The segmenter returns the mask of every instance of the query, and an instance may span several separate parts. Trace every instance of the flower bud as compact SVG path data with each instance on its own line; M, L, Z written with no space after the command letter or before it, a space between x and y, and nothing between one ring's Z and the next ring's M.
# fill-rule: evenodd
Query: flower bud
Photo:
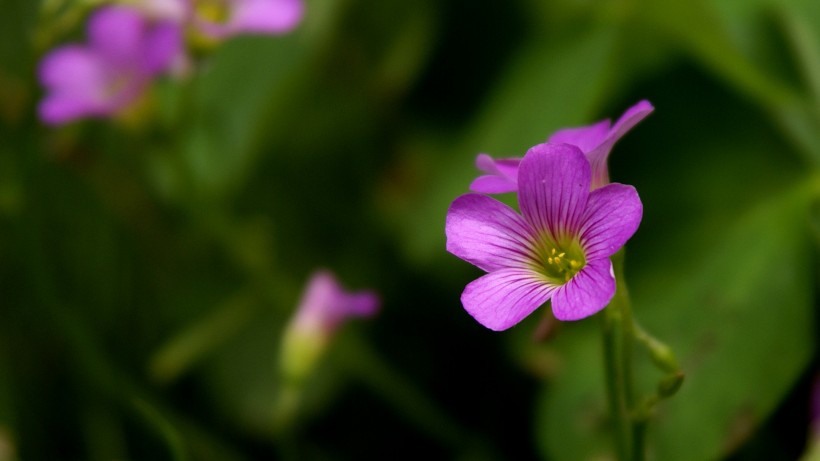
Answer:
M286 381L299 383L310 374L338 328L346 319L354 317L370 317L378 311L379 301L375 293L368 291L350 293L344 290L329 271L318 271L310 279L294 316L283 334L281 354L281 370Z

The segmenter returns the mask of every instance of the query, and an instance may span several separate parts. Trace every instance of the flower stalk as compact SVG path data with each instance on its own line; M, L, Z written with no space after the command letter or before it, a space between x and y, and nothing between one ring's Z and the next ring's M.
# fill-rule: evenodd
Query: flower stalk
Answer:
M630 445L631 439L629 417L629 410L627 405L623 364L622 338L620 331L622 320L618 311L612 304L603 311L602 324L604 360L606 391L612 425L616 455L616 459L620 461L627 461L631 449Z
M613 256L613 267L616 279L616 293L612 300L604 311L603 320L603 339L606 388L612 422L616 456L619 461L627 461L632 459L631 453L641 449L633 446L633 430L630 417L632 402L631 375L631 354L634 330L631 326L631 314L623 274L623 250Z
M612 257L613 267L617 284L616 293L604 312L602 333L603 337L605 375L607 396L612 420L616 457L620 461L643 461L646 456L646 438L647 428L655 406L662 400L670 397L675 394L683 383L684 376L670 347L652 336L637 324L632 315L631 306L623 271L624 253L622 249ZM664 374L659 382L655 393L636 401L632 385L632 354L636 343L646 348L653 362Z

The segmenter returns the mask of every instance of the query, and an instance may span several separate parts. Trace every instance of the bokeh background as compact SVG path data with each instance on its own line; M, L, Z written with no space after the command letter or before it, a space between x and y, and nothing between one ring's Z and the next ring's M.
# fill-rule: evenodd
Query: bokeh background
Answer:
M195 71L186 79L157 81L144 113L128 120L87 120L53 128L39 122L35 109L44 92L36 80L36 63L50 48L84 38L84 21L92 5L77 1L3 0L0 4L0 460L500 459L610 460L598 317L560 325L548 341L535 341L540 313L505 333L490 332L465 313L458 300L463 286L482 272L444 251L444 218L448 206L474 179L476 153L518 157L557 129L616 117L640 99L649 99L657 110L617 144L609 160L612 180L635 185L645 205L643 225L627 246L626 273L638 321L673 347L688 377L679 394L659 407L649 433L650 460L795 460L811 440L811 390L817 365L817 246L820 227L820 2L812 0L578 0L482 2L463 0L307 0L307 16L295 32L284 36L242 36L197 51ZM383 308L375 319L350 321L340 329L303 389L303 399L284 431L276 429L279 342L307 278L317 268L332 269L346 287L379 291ZM643 350L635 349L640 392L649 393L659 376Z

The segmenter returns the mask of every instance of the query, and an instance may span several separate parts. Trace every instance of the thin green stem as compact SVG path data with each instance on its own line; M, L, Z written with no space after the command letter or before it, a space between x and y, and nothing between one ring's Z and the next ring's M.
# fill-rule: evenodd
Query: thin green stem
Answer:
M602 325L605 375L607 396L612 420L616 457L620 461L628 461L631 441L629 415L629 410L626 404L623 369L622 352L620 337L622 330L619 325L621 321L619 310L611 303L604 311Z
M643 461L645 457L645 439L647 420L636 420L632 417L635 406L635 399L633 385L632 359L636 335L636 325L632 315L630 298L624 275L624 253L622 249L613 258L613 264L617 287L615 297L615 305L619 308L621 325L621 354L620 358L623 377L623 398L629 413L629 418L631 441L629 445L630 453L630 459L634 461Z
M684 376L671 349L665 344L648 333L637 324L632 316L631 305L623 271L624 261L623 251L619 251L612 258L614 272L617 284L615 296L604 311L603 320L604 350L608 400L613 421L617 460L644 461L646 457L646 436L650 418L657 403L675 394L682 384ZM646 348L656 366L666 374L658 384L656 393L640 401L636 401L632 385L632 359L635 344L639 344Z
M645 438L646 420L634 420L635 399L632 385L633 379L632 362L633 350L636 338L636 331L623 271L624 258L622 250L613 256L613 267L617 284L616 293L604 313L604 350L608 398L613 424L616 454L619 460L643 460L645 451Z
M632 430L633 451L632 456L632 461L645 461L645 447L648 419L642 419L634 422Z
M614 298L615 304L620 311L621 335L621 357L620 357L624 383L624 398L628 408L634 407L634 395L632 387L633 378L632 367L632 353L634 345L635 333L635 325L632 315L631 304L623 270L624 262L624 252L622 250L615 254L613 263L617 286Z

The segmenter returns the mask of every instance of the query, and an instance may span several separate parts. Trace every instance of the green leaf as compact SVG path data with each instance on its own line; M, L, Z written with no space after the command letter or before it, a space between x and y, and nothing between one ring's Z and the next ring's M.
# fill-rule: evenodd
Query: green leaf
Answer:
M682 273L670 268L670 263L659 258L654 267L643 268L642 275L629 280L640 321L674 348L687 378L678 395L660 406L657 420L652 422L651 450L657 460L706 460L720 458L742 443L752 430L770 413L809 362L812 348L813 274L811 270L810 243L806 229L809 195L804 183L756 205L710 245L692 249L691 256L697 259L696 270ZM606 450L607 433L601 364L588 362L600 343L596 329L584 326L573 331L555 345L565 354L566 366L542 400L539 424L543 451L558 460L587 459ZM645 355L640 356L638 373L645 393L660 376L649 364ZM670 275L666 283L658 283L653 271Z
M671 40L683 51L765 109L808 160L815 165L820 164L820 118L814 108L805 102L805 91L788 76L774 70L790 67L781 61L784 55L781 49L767 52L753 42L755 38L766 34L752 26L761 22L774 8L773 4L762 0L753 2L718 2L719 7L713 3L696 0L681 2L640 1L638 21L657 30L657 35ZM795 44L795 52L800 53L801 47L817 45L805 38L810 29L807 24L801 24L803 33ZM781 6L787 29L795 27L788 21L797 7ZM807 84L812 85L814 63L801 63L804 72L808 72ZM762 42L771 47L772 39Z
M642 313L641 320L676 350L687 376L681 392L668 403L662 405L654 430L656 459L675 460L717 459L741 443L785 394L810 359L812 338L811 332L812 280L807 237L803 230L807 203L805 189L775 198L756 207L726 233L718 244L701 254L700 269L691 280L681 276L677 284L660 285L635 297L636 305ZM605 403L599 363L590 364L588 358L597 354L595 348L600 346L596 329L584 327L574 331L556 345L565 355L566 366L542 403L543 450L558 459L586 459L606 449ZM645 365L641 371L645 390L658 378L658 372ZM634 286L641 286L641 279L632 280ZM643 355L641 364L648 365Z
M810 360L813 340L811 328L814 280L811 269L810 244L805 228L808 202L805 188L799 187L754 208L727 233L724 244L707 253L702 269L689 284L665 291L658 289L636 298L636 304L643 307L645 321L653 330L674 345L687 375L686 382L678 395L662 408L657 427L656 449L660 459L713 459L737 447L772 410L789 389ZM699 440L695 447L690 440Z
M282 114L277 112L305 67L308 53L296 36L286 37L241 37L225 43L196 82L192 102L196 115L183 143L182 153L191 185L197 193L207 198L224 196L239 186L258 155L258 139Z

